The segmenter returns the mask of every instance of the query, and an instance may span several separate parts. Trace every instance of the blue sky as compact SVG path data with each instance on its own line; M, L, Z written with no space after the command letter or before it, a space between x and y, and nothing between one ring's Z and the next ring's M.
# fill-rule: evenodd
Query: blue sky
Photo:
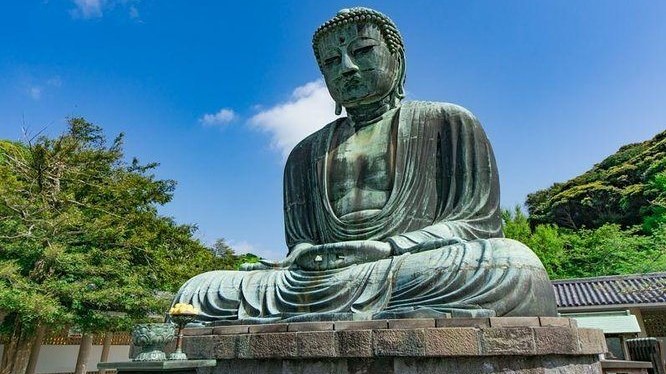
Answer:
M406 42L408 99L454 102L471 110L481 120L495 149L501 176L503 205L509 207L523 202L527 194L580 174L626 143L645 140L666 128L666 1L573 1L366 1L362 3L343 1L256 1L252 2L125 0L8 1L0 15L0 138L21 139L22 127L54 135L63 130L67 116L82 116L102 126L110 137L122 131L126 134L127 155L161 163L157 176L179 181L174 200L161 210L182 223L197 223L200 236L207 244L223 236L239 251L252 251L274 259L285 255L282 214L282 172L285 155L294 143L332 118L334 107L322 83L310 46L313 31L341 8L362 5L380 10L395 20Z

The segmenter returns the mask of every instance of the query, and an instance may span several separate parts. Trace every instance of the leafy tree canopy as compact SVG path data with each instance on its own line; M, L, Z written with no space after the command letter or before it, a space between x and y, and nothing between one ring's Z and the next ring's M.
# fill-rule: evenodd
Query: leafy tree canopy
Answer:
M666 225L660 225L649 234L642 234L638 227L623 229L617 224L608 223L598 228L574 230L550 224L542 224L532 228L526 215L517 206L513 211L503 210L504 230L506 237L521 241L531 248L541 260L552 279L560 279L643 273L659 271L666 271Z
M541 224L552 224L573 229L587 228L592 229L600 227L607 223L614 223L626 227L642 224L649 215L660 215L664 209L663 204L666 198L666 178L663 174L666 169L666 130L650 140L640 143L623 146L618 152L610 156L585 173L564 183L556 183L552 187L530 194L527 199L530 222L534 226ZM648 231L654 229L658 223L650 220L643 229ZM654 202L662 202L660 206Z
M123 135L118 136L109 143L100 128L80 118L72 118L64 134L52 139L45 137L22 143L0 141L0 313L5 315L3 325L6 333L27 332L39 323L55 326L76 326L84 332L108 331L128 328L132 324L149 316L163 314L170 300L168 295L193 275L210 270L238 266L228 258L235 258L231 249L217 256L193 237L195 226L177 224L172 219L158 215L157 207L171 200L176 182L156 178L153 173L157 163L141 164L135 159L128 163L123 152Z

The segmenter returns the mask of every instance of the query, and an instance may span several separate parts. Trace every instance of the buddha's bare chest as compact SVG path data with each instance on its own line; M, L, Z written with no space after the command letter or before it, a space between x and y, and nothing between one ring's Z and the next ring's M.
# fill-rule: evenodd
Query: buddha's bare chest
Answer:
M329 156L329 198L336 213L342 217L349 214L364 211L378 211L386 204L392 187L393 175L394 144L390 120L384 120L355 131L350 128L344 128L335 135Z

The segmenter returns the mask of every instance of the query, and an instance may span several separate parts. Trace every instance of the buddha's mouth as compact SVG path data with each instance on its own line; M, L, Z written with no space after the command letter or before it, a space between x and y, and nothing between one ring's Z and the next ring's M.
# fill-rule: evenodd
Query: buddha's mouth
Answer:
M356 88L362 84L362 82L360 79L356 78L353 78L346 80L342 83L343 89L351 90Z

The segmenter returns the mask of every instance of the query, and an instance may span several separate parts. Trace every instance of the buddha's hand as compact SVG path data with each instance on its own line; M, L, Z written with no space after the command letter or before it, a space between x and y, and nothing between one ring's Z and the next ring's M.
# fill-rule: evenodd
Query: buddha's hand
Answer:
M244 263L240 265L240 270L243 271L264 270L275 269L273 270L287 269L293 266L297 258L308 249L313 247L313 244L307 243L299 243L293 247L289 255L285 259L277 261L260 258L258 262L250 263Z
M295 262L298 267L305 270L323 270L340 268L356 264L371 262L390 257L391 253L391 247L389 243L377 241L368 240L366 241L352 241L322 244L313 246L306 249L296 258Z

